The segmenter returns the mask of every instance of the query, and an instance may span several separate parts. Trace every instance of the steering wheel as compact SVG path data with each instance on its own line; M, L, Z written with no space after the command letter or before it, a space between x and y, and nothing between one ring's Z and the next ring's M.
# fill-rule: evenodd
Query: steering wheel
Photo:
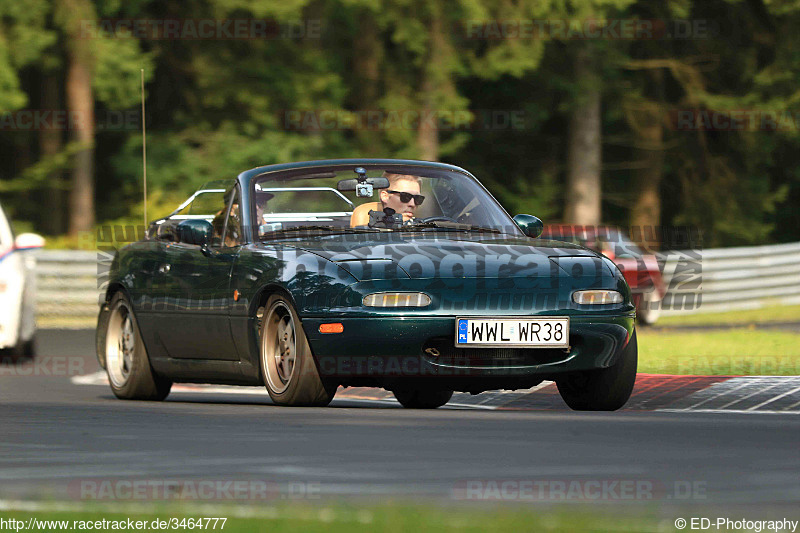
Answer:
M436 221L445 221L457 223L458 222L454 219L450 217L442 215L438 215L440 216L433 216L422 219L420 219L420 223L426 223Z

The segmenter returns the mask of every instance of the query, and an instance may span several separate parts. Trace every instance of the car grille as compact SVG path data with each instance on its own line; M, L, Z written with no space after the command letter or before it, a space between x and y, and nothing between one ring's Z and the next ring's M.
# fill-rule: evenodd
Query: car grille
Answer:
M552 363L564 360L570 355L563 349L555 348L459 348L454 345L454 337L436 337L428 340L423 346L423 356L430 361L439 364L457 366L520 366Z

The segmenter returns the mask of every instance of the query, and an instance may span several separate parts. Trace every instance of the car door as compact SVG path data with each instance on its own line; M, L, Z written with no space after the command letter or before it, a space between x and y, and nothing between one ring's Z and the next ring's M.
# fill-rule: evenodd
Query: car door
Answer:
M241 239L242 231L240 218L241 192L235 185L225 196L225 202L213 220L214 237L207 247L179 242L168 244L165 255L165 264L160 267L166 278L169 311L159 329L161 340L171 358L186 359L239 360L233 341L230 325L230 311L233 300L230 278L233 264L242 244Z

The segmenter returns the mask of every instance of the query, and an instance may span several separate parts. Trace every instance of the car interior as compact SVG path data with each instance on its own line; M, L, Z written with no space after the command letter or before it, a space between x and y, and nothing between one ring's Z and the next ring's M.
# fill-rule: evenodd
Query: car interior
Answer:
M335 173L296 176L282 180L262 180L255 183L255 196L256 220L259 236L265 236L271 232L293 227L312 225L352 228L367 226L370 222L369 211L379 211L382 204L378 201L379 188L374 188L371 196L359 196L351 185L343 187L343 183L356 181L352 176L352 170ZM230 187L234 184L234 180L218 180L204 185L170 215L151 224L150 234L159 240L171 242L178 242L177 225L188 219L204 219L216 226L214 244L219 244L222 239L218 237L221 216L227 213ZM421 177L421 194L430 199L418 207L415 213L416 219L441 216L444 212L457 213L457 221L464 223L472 223L472 217L482 209L476 198L458 189L448 180ZM376 180L383 173L379 170L370 170Z

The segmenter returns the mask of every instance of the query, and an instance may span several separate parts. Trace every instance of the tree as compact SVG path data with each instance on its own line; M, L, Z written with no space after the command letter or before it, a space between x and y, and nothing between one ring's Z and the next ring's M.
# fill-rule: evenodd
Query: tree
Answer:
M98 23L98 8L105 17L118 14L119 4L98 0L96 5L90 0L60 0L54 6L54 17L66 41L66 90L67 108L73 125L72 134L80 149L74 156L69 197L69 213L68 234L74 238L81 232L93 230L95 220L95 199L94 152L96 125L95 106L97 101L105 102L111 110L131 106L138 98L138 78L139 68L144 68L150 74L150 64L148 56L140 54L137 40L130 37L107 34Z
M572 60L574 82L578 89L578 95L570 113L568 124L566 202L564 218L567 223L586 225L598 225L601 220L601 153L602 149L601 118L601 88L595 68L595 59L590 48L586 46L579 46L576 51Z
M661 2L618 0L515 2L492 0L289 0L278 3L259 0L190 0L164 3L147 0L30 0L0 5L0 111L30 108L82 110L82 126L93 112L100 118L68 134L54 127L37 132L0 129L0 156L11 163L0 169L0 191L16 196L6 204L17 218L57 232L59 196L95 200L94 205L76 203L70 210L72 231L89 228L93 211L98 220L141 221L141 137L137 123L116 133L92 128L112 110L138 110L140 67L148 74L147 86L150 212L168 211L198 185L258 165L292 160L370 155L448 160L474 171L508 210L584 223L657 226L661 223L702 227L709 246L798 239L800 188L796 110L800 80L798 10L792 3L724 0ZM202 19L269 20L278 33L265 39L154 39L109 33L91 20L190 20ZM686 38L613 39L585 34L590 21L638 19L652 21L708 22L711 32ZM690 110L700 116L744 110L777 122L777 126L725 130L699 123L693 128L675 128L674 113ZM532 35L513 35L514 23L545 24ZM384 113L380 128L361 120L363 111ZM513 116L514 124L493 122L494 111ZM90 33L82 37L74 21L81 20ZM553 31L569 22L568 36ZM714 21L720 21L723 32L713 33ZM334 123L320 121L326 112Z
M89 0L64 0L56 4L56 18L59 22L67 42L67 58L66 91L67 106L72 126L72 136L81 146L80 151L76 154L72 171L71 188L69 195L69 217L68 232L71 237L76 237L81 232L90 231L94 225L94 135L95 129L94 98L92 83L95 59L90 40L81 35L81 22L96 20L96 14Z
M28 104L29 98L22 87L20 79L21 71L37 61L46 47L54 43L55 35L46 29L46 20L49 9L48 0L32 0L28 2L0 2L0 114L17 110Z
M697 227L703 229L704 245L714 246L765 242L776 227L772 221L778 205L787 198L792 177L791 166L777 160L774 155L790 144L796 144L796 128L771 127L770 123L789 115L799 92L786 75L798 68L796 27L799 9L783 4L698 2L673 15L689 21L744 20L735 33L715 34L713 25L686 40L632 44L629 59L619 64L630 71L634 90L626 89L629 108L639 111L626 113L642 165L634 175L631 222L643 225L653 225L660 212L673 224ZM643 2L639 9L647 17L653 17ZM661 193L660 202L655 203L656 191Z
M594 0L590 2L564 2L562 8L571 30L577 26L579 41L570 42L567 47L571 63L573 100L568 119L566 189L564 217L566 222L585 225L598 225L602 220L601 203L602 198L601 177L602 145L602 101L603 87L600 76L600 55L609 45L594 38L587 25L593 21L602 26L602 21L622 17L623 10L632 2L625 0Z
M62 232L64 216L63 201L63 191L58 187L54 185L45 197L48 214L44 224L45 231L52 236ZM63 144L62 131L51 122L41 129L39 133L39 142L40 160L47 160L51 159L61 152ZM47 71L43 74L41 84L41 94L40 101L43 109L57 110L62 108L58 81L55 73ZM56 169L46 177L49 183L55 184L61 181L62 169Z

